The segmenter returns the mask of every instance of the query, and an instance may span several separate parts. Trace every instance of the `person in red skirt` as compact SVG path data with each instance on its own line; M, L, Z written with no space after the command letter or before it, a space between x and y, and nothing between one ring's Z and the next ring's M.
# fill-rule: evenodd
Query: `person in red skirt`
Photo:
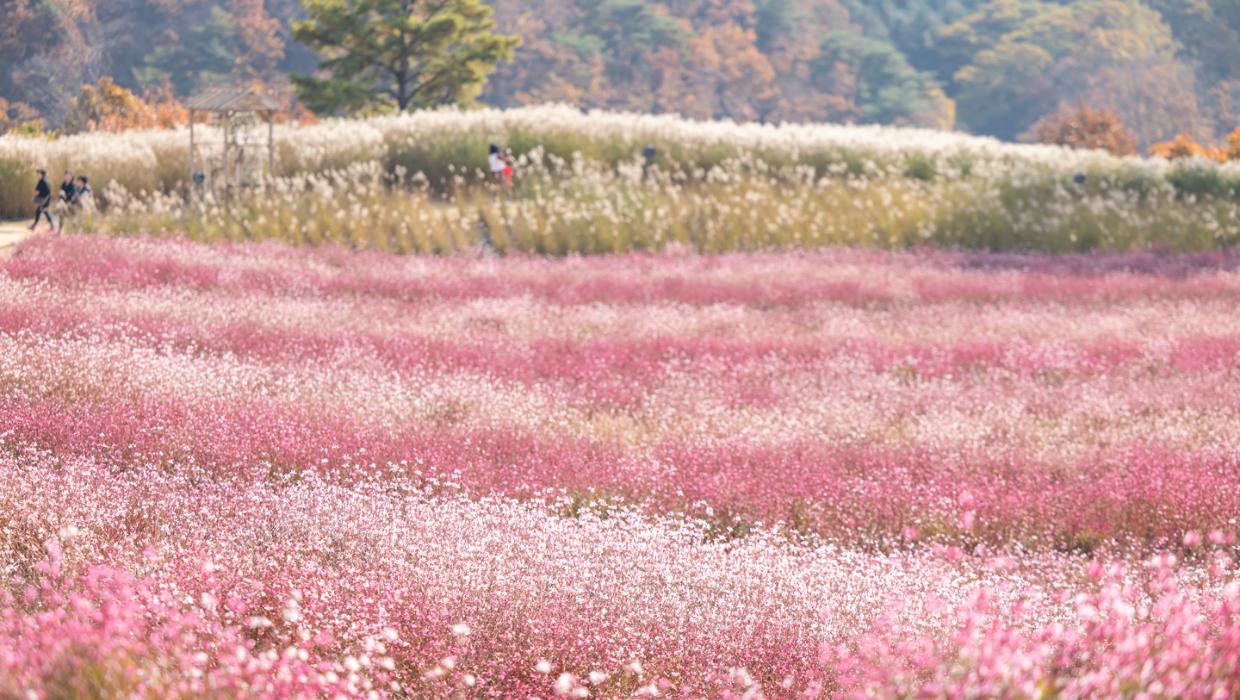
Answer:
M499 145L491 144L489 150L488 162L492 180L502 184L506 187L511 187L513 183L513 165L510 157L500 151Z

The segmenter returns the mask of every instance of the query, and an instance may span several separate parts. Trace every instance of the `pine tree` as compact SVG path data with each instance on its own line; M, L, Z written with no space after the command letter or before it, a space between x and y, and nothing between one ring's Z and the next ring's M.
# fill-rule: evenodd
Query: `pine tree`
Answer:
M319 75L292 77L300 99L313 111L326 114L409 109L445 104L468 104L476 98L497 62L510 60L519 38L494 33L495 24L489 7L478 0L303 0L309 18L293 23L293 37L321 55Z

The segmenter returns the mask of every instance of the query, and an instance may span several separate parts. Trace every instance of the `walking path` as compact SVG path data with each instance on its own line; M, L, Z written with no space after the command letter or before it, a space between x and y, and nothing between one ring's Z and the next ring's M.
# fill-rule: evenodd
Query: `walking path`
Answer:
M12 253L15 246L20 242L33 234L28 228L29 223L24 221L0 221L0 258L6 258ZM46 229L46 225L42 228Z

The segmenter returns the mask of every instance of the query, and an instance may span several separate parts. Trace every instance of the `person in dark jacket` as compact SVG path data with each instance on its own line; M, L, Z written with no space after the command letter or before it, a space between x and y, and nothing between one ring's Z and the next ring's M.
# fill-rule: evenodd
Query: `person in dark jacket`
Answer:
M76 179L76 192L72 204L79 207L88 204L93 194L93 192L89 185L89 178L85 175L79 175Z
M35 188L34 202L36 206L36 209L34 221L29 228L33 231L37 226L41 217L46 216L49 225L55 226L50 213L49 208L51 204L51 190L46 178L46 171L39 168L36 172L38 179Z
M88 176L81 175L72 180L71 191L66 189L65 185L62 185L62 199L68 197L60 208L59 225L58 230L63 232L67 220L77 215L84 209L93 205L92 198L93 192L89 185Z
M60 187L60 193L59 198L61 202L68 204L72 202L76 194L76 186L73 174L69 171L66 171Z
M59 198L57 209L59 217L59 226L55 227L60 231L63 231L64 221L69 212L69 209L76 197L77 190L73 174L69 171L65 171L60 189Z

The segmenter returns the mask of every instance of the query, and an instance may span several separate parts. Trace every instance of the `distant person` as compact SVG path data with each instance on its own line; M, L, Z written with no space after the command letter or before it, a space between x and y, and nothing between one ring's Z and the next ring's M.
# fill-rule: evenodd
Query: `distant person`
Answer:
M46 177L46 171L39 168L36 172L38 179L35 188L34 202L36 206L34 221L29 228L31 231L35 230L42 216L46 216L48 222L54 229L55 225L50 212L51 198L51 190Z
M67 204L72 202L76 194L76 186L74 177L71 171L66 170L64 174L60 188L59 197L60 202Z
M90 187L88 176L80 175L73 180L71 197L63 207L60 217L59 231L63 232L66 219L72 216L76 216L82 209L93 205L93 193ZM69 196L69 192L65 191L62 184L62 196Z
M495 144L490 144L488 160L492 180L511 188L513 181L513 170L511 158L501 152L499 146Z
M59 212L60 223L56 230L63 231L63 225L70 208L76 197L77 190L74 177L71 171L66 170L60 186L58 204L57 208Z
M88 206L92 203L93 197L93 191L90 187L89 182L89 178L85 175L79 175L76 180L76 190L72 204L78 207Z

